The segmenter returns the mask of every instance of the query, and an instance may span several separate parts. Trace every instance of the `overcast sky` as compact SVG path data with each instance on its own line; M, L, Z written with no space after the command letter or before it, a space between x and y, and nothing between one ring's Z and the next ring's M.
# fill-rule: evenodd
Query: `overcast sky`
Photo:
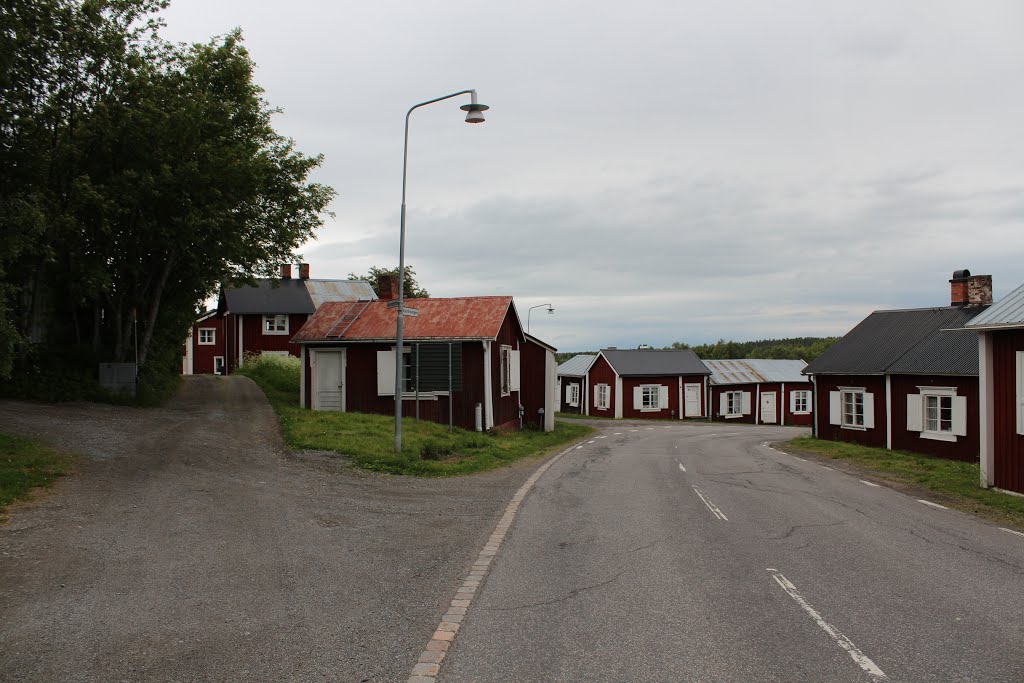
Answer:
M513 295L525 323L527 307L550 302L557 312L531 314L532 333L565 351L735 339L843 334L873 309L948 305L952 270L993 275L996 298L1024 282L1024 2L965 2L680 1L350 2L222 0L172 0L164 36L175 41L204 41L240 26L268 101L283 110L275 125L306 153L326 155L316 179L340 193L318 238L301 249L314 277L336 277L397 264L404 115L413 104L472 87L491 108L485 125L466 125L459 98L416 110L410 128L406 258L432 296Z

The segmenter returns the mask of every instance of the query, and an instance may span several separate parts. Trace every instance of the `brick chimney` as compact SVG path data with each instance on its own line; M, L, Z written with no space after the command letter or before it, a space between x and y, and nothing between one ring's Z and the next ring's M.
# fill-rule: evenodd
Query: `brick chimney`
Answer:
M377 283L378 297L381 300L393 300L398 299L398 291L397 278L390 275L379 275Z
M992 275L976 275L969 277L967 285L967 296L969 305L988 305L992 304Z
M301 280L308 280L310 277L310 267L308 263L299 263L299 276Z
M951 287L950 306L963 306L968 304L968 285L971 275L968 269L954 271L952 279L949 280Z
M280 279L292 279L292 264L282 264L280 267Z

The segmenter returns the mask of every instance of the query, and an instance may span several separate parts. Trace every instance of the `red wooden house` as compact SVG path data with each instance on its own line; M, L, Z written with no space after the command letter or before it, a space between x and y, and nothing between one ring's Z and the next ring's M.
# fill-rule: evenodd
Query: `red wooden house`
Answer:
M377 299L372 286L366 281L311 279L308 264L300 264L298 279L292 278L292 265L281 265L281 278L258 279L255 285L222 289L215 315L205 314L193 327L183 361L183 373L205 373L228 374L242 364L247 355L273 354L299 356L299 347L291 342L291 337L302 328L311 314L323 303L329 301L351 301Z
M518 428L520 424L548 430L554 429L554 388L556 367L553 348L524 333L510 296L406 299L405 305L418 311L417 317L405 317L403 340L403 415L471 429ZM322 305L292 340L301 347L302 367L301 406L314 409L394 415L395 365L395 311L387 306L391 288L381 287L381 293L389 292L385 300L353 302L329 302Z
M977 461L979 451L978 343L963 327L991 304L991 276L971 276L969 271L957 271L951 281L951 306L938 308L876 311L805 368L814 385L814 434L819 438L860 443L868 446L913 451L956 460Z
M707 417L707 383L710 371L691 350L668 350L638 349L634 350L602 349L588 372L588 415L635 419L676 419Z
M704 364L711 370L710 385L710 404L712 408L713 419L758 424L770 424L811 426L813 406L811 382L802 373L807 364L800 360L768 359L736 359L732 360L704 360Z
M978 348L980 360L979 384L980 406L980 457L982 486L1024 494L1024 284L968 323L966 329L978 333Z
M559 411L574 414L587 414L589 378L588 374L598 356L587 354L581 354L573 357L558 366L557 394L559 403Z

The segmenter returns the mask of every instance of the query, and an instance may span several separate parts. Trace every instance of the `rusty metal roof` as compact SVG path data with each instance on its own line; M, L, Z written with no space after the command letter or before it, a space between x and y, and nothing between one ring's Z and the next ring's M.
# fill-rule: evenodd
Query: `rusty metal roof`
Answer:
M403 338L407 340L467 339L492 340L496 338L513 302L511 296L488 296L456 298L418 298L405 300L406 307L418 309L418 317L405 316ZM396 313L387 307L387 300L370 301L341 337L331 335L338 322L352 307L352 302L325 302L291 340L297 343L336 341L386 341L395 339Z
M807 378L801 374L806 365L803 360L769 359L727 359L723 360L704 360L704 364L712 371L711 383L715 385L748 384L770 382L808 382Z

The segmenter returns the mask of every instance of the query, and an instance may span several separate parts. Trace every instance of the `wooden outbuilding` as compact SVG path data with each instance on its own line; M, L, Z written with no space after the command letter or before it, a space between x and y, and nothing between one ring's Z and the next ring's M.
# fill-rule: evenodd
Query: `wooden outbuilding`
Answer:
M586 415L635 419L675 419L707 417L707 387L710 371L691 350L662 350L648 349L624 350L609 348L600 351L588 373L588 402Z
M703 361L712 373L710 377L710 401L714 420L742 422L754 424L811 425L813 410L812 387L809 378L802 374L807 363L800 360L770 359L725 359Z
M557 367L557 393L560 406L558 411L574 414L588 414L588 373L598 356L590 354L580 354L569 359Z

